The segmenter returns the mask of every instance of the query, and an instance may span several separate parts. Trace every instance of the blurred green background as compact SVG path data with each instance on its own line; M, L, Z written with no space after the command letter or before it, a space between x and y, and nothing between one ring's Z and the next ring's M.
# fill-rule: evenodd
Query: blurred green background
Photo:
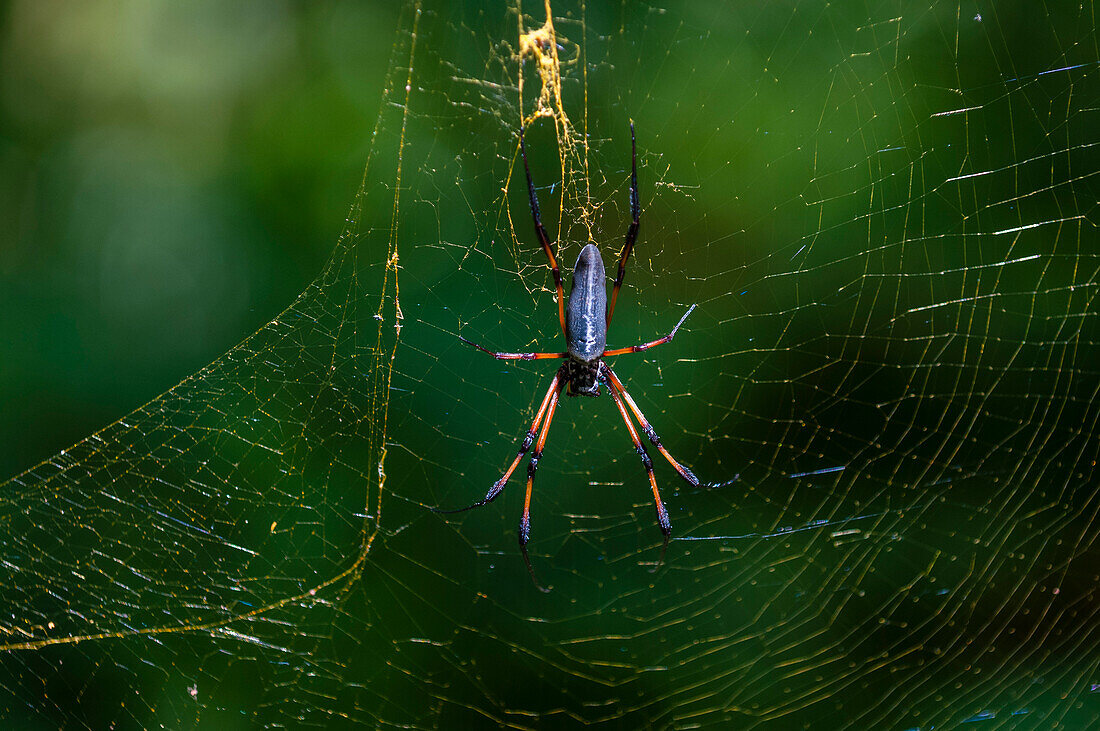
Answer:
M394 3L318 2L147 3L140 0L101 0L79 4L18 0L0 4L0 337L0 476L26 469L144 403L218 356L281 311L314 278L331 251L360 180L394 39L398 8Z

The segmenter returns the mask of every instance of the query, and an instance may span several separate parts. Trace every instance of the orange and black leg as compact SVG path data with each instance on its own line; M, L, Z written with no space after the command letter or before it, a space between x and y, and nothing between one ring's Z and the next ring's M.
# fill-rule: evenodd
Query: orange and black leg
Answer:
M567 336L565 317L565 305L562 276L547 234L540 217L540 210L535 189L529 169L526 153L523 128L521 126L520 133L521 153L528 187L529 201L537 235L549 263L555 283L557 296L560 324L563 334Z
M653 571L662 564L671 534L671 528L669 516L660 495L657 485L651 459L641 441L635 428L628 415L617 389L613 387L609 389L622 418L627 427L636 450L641 459L649 480L654 500L658 524L664 537L660 557Z
M430 508L436 513L449 514L462 512L485 505L494 500L501 492L512 474L535 440L541 422L548 409L552 411L551 402L555 402L561 389L563 374L560 368L544 397L529 430L526 433L516 456L501 478L493 484L483 499L463 508L448 510L443 510L436 508Z
M540 353L536 352L518 353L495 352L485 348L459 335L459 339L475 348L492 356L497 359L507 360L508 359L533 360L544 359L562 359L569 356L568 352L554 353Z
M683 323L697 306L693 304L669 334L659 339L639 345L621 348L605 350L602 356L606 357L632 353L640 352L671 341Z
M630 203L632 222L627 232L621 254L617 273L607 311L606 323L609 327L619 292L625 276L627 262L637 239L640 220L640 205L637 184L636 157L636 147L633 121L630 122L632 149L632 163Z
M700 487L700 482L691 470L674 459L661 442L659 437L611 368L605 362L603 366L613 393L617 392L625 402L637 420L646 436L685 481L695 487Z
M546 592L550 591L540 585L535 575L526 547L530 537L530 509L534 478L544 447L562 388L563 383L556 382L551 392L545 419L534 451L528 464L526 492L523 510L518 532L518 540L524 560L533 582L540 591Z

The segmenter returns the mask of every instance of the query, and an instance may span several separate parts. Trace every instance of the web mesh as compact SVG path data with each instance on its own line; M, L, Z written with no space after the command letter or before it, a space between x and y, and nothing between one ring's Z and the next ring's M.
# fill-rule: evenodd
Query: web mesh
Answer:
M1097 111L1100 100L1094 6L1014 5L801 4L779 7L408 7L399 30L363 186L329 265L292 306L230 352L147 405L3 486L2 713L9 720L53 726L532 726L581 721L622 725L898 728L1087 726L1098 719L1097 484ZM661 544L644 473L610 399L564 399L539 468L532 507L532 560L551 594L534 591L517 552L515 530L524 495L519 478L491 506L445 518L426 506L458 507L479 499L512 458L556 366L495 361L461 344L458 334L497 350L561 350L552 280L531 228L515 132L526 121L532 172L564 268L593 240L611 268L629 219L629 119L637 124L643 227L609 335L613 347L665 334L691 303L699 305L672 343L613 364L671 452L717 489L690 489L654 454L675 532L663 567L650 574Z

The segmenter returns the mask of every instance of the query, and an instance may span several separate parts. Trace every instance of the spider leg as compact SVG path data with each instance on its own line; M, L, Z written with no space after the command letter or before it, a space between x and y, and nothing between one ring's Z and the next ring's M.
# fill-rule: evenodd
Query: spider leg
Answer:
M637 185L636 158L636 147L633 120L630 124L632 145L632 165L630 203L632 222L627 232L621 254L617 273L607 311L606 324L610 326L615 305L625 274L627 261L636 242L640 219L640 206Z
M550 359L560 359L568 357L568 352L556 353L538 353L534 352L520 353L495 352L481 346L461 336L458 336L460 340L492 356L497 359L506 360L512 359L527 360Z
M607 374L612 391L618 393L626 403L638 422L646 436L662 455L674 468L686 482L695 487L700 487L700 482L691 470L674 459L661 442L659 437L627 391L618 377L607 364L603 363L603 367Z
M551 392L545 420L527 469L528 474L523 512L518 531L518 540L525 564L536 587L546 594L549 590L539 584L530 561L526 546L530 536L530 508L534 477L547 438L550 425L554 415L563 384L556 382Z
M446 510L435 508L429 508L434 512L444 514L452 514L462 512L485 505L494 500L501 492L516 468L535 440L539 425L552 399L556 401L556 394L560 392L560 386L562 379L562 370L559 369L544 397L529 430L527 431L516 456L501 478L492 485L484 498L468 506L456 509Z
M633 353L640 352L662 344L670 342L674 337L680 327L697 305L693 304L669 334L659 339L639 345L621 348L604 350L602 357L605 357Z
M563 334L567 336L564 305L563 280L546 231L541 221L539 206L534 185L531 176L527 160L524 137L524 130L521 126L520 135L521 153L528 187L529 201L537 235L548 260L555 282L559 312L559 320Z
M660 556L656 565L650 572L654 572L663 562L671 534L671 526L668 514L659 493L651 459L639 438L636 430L628 416L622 400L615 388L610 388L610 392L623 420L627 427L637 452L641 459L650 483L654 500L658 523L664 538Z

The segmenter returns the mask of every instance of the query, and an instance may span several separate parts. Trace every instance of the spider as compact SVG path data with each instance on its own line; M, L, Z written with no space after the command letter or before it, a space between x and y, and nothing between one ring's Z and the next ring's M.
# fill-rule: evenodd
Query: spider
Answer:
M626 264L637 239L641 211L638 197L634 125L631 120L632 166L630 197L631 223L627 231L609 303L606 292L606 273L598 248L590 242L583 247L574 266L571 291L567 304L564 297L562 278L549 238L540 218L540 210L527 159L523 127L519 131L521 152L536 233L555 280L560 325L567 342L567 351L552 353L536 352L518 353L494 352L460 336L462 341L500 360L565 359L553 378L514 459L501 478L492 485L484 498L468 506L453 510L432 509L441 513L457 513L486 505L498 497L518 465L534 444L535 448L528 464L526 493L518 538L524 561L534 583L542 591L549 591L538 584L527 550L530 533L530 506L534 478L561 392L568 386L568 395L596 397L601 394L601 385L606 385L624 422L648 476L663 541L658 567L663 559L671 534L670 520L658 489L651 459L627 413L628 407L649 440L685 481L696 487L701 486L698 478L667 451L653 428L604 358L643 351L671 341L680 327L695 308L691 306L672 330L664 337L640 345L610 349L606 347L607 333L626 270Z

